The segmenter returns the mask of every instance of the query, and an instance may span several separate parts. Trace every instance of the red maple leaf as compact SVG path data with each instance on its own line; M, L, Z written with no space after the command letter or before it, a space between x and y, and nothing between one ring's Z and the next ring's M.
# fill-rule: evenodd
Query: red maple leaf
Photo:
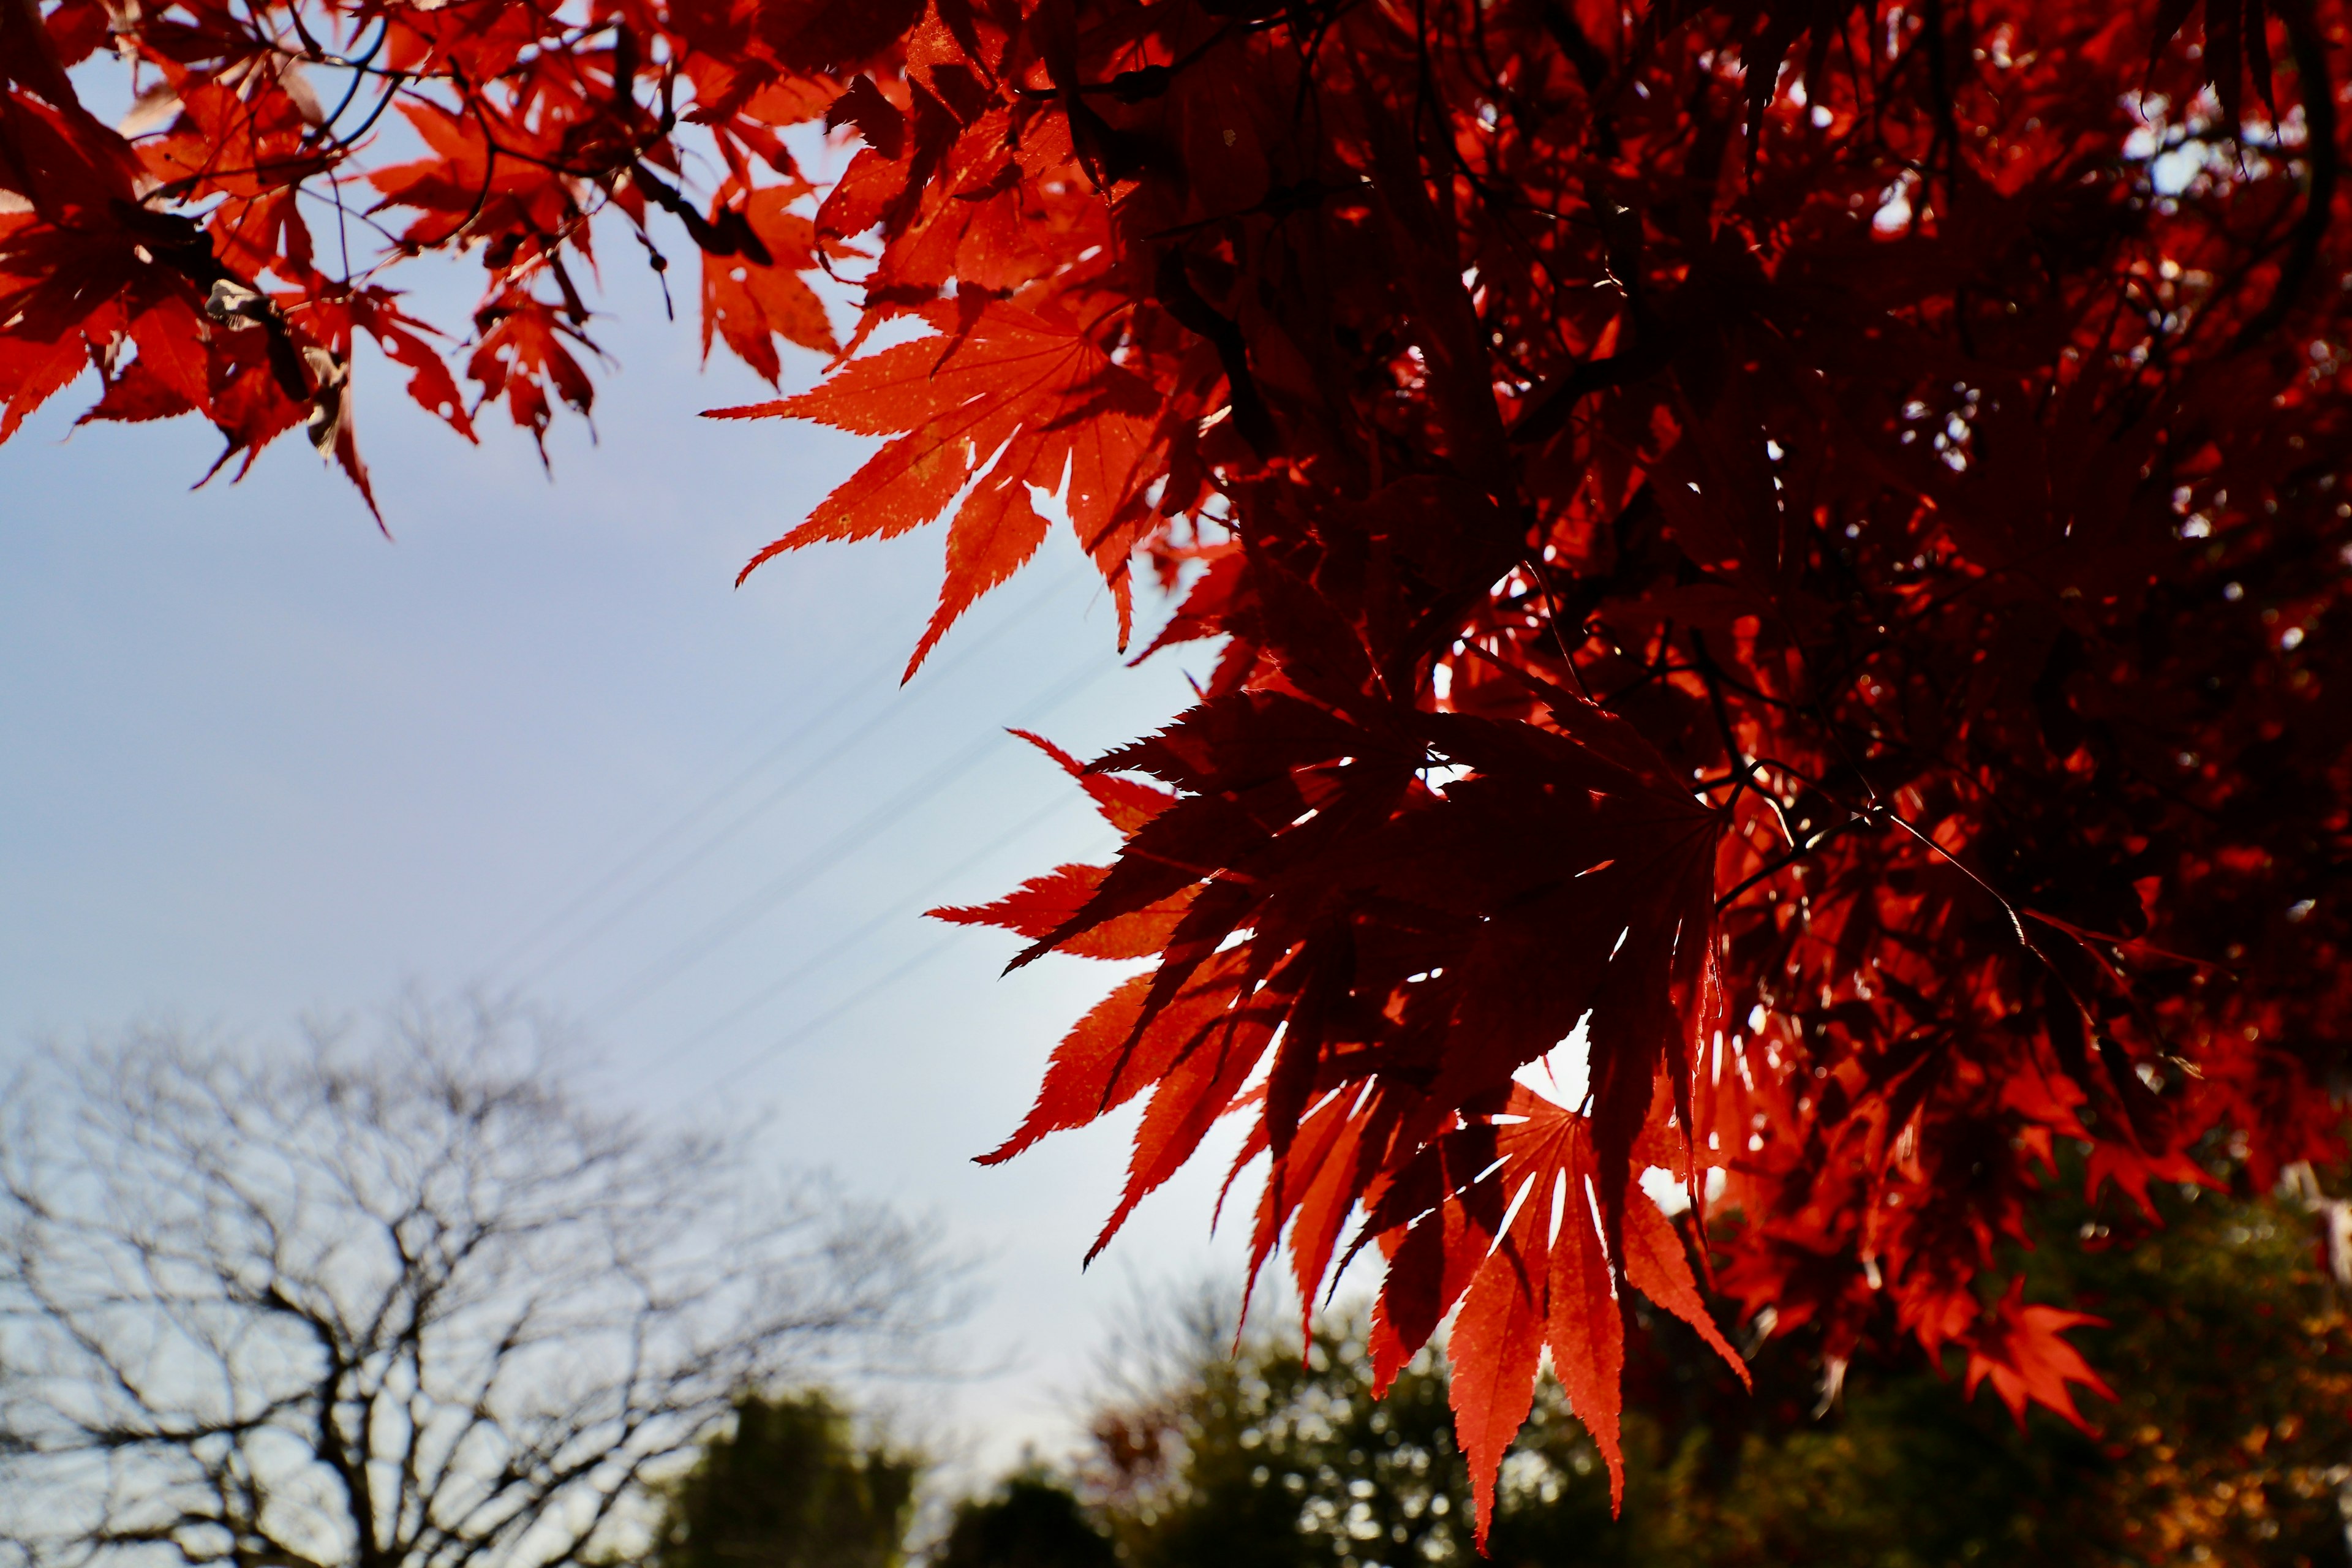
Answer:
M2023 1279L2016 1278L1993 1312L1992 1321L1967 1336L1966 1390L1971 1396L1987 1379L2021 1428L2028 1402L2041 1405L2087 1434L2092 1429L2074 1404L2073 1385L2078 1384L2111 1401L2118 1396L2062 1335L2068 1328L2105 1325L2105 1319L2022 1300Z
M929 306L918 313L936 332L853 362L814 392L773 403L715 411L717 417L799 416L889 440L803 523L754 555L737 581L776 555L822 541L891 537L930 521L970 488L950 528L948 574L938 608L908 665L908 678L962 611L1026 562L1045 538L1048 525L1032 503L1032 489L1061 496L1082 547L1094 558L1118 599L1123 637L1130 605L1127 563L1138 531L1150 517L1141 490L1150 476L1155 403L1147 385L1110 361L1078 321L1049 319L1005 303L979 301Z
M2104 1386L2063 1337L2084 1319L2021 1298L2012 1260L2063 1174L2147 1213L2152 1182L2252 1183L2343 1160L2352 912L2340 872L2352 785L2341 647L2352 525L2352 298L2342 205L2341 0L1844 8L1791 0L1372 7L999 0L856 6L700 0L583 15L503 0L386 8L353 0L0 8L0 438L88 368L104 382L90 418L206 417L241 461L299 426L365 490L350 416L354 340L373 335L421 405L464 434L489 399L540 437L562 402L585 414L596 233L701 253L702 333L775 383L779 341L833 351L812 268L864 293L846 344L814 391L725 414L809 417L879 443L848 482L755 557L949 521L943 584L908 673L975 600L1034 558L1062 510L1129 622L1135 559L1180 603L1153 647L1208 651L1197 704L1161 731L1070 770L1124 836L1111 865L1060 868L948 919L1008 927L1024 949L1151 961L1070 1030L1001 1157L1140 1100L1136 1148L1099 1244L1229 1116L1263 1184L1251 1240L1313 1300L1355 1247L1386 1256L1377 1346L1387 1373L1454 1313L1457 1416L1483 1501L1544 1355L1612 1456L1629 1289L1724 1348L1696 1275L1824 1363L1958 1344L2013 1411ZM436 333L396 309L380 274L431 251L484 268L471 332ZM74 82L135 60L146 94L127 134L91 118ZM1546 1107L1520 1080L1574 1040L1587 1055L1588 1099ZM1677 1226L1635 1188L1646 1168L1672 1171L1694 1205Z

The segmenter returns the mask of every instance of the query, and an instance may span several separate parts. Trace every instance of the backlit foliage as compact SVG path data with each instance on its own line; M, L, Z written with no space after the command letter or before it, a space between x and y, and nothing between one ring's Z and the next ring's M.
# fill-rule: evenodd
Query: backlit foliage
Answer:
M2285 1163L2339 1156L2345 927L2352 275L2340 208L2342 0L0 0L0 435L95 363L102 420L201 413L240 460L298 424L366 489L345 396L361 333L463 435L497 402L530 432L593 400L581 283L593 258L699 249L705 336L774 376L778 341L834 349L812 268L863 290L855 332L814 391L729 415L814 419L879 438L877 453L809 519L758 555L948 521L945 584L917 662L966 606L1032 558L1064 512L1129 622L1134 562L1182 600L1160 642L1218 641L1200 706L1080 773L1128 839L1110 868L1064 868L979 912L1048 950L1155 961L1072 1031L1028 1122L995 1157L1143 1097L1130 1180L1104 1236L1234 1115L1266 1173L1253 1215L1260 1262L1282 1250L1306 1300L1359 1247L1387 1258L1371 1344L1384 1383L1458 1310L1451 1398L1482 1512L1545 1355L1614 1474L1627 1289L1719 1342L1701 1279L1748 1324L1812 1335L1830 1370L1884 1336L1963 1356L1969 1382L2072 1419L2105 1382L2064 1338L2081 1315L2023 1295L2002 1251L2073 1146L2094 1192L2210 1179L2189 1152L2217 1141L2264 1187ZM462 339L412 321L385 279L429 250L477 255L486 291ZM122 132L77 99L111 58L139 92ZM822 192L795 161L819 120L859 150ZM1666 1171L1690 1206L1671 1219L1635 1180Z

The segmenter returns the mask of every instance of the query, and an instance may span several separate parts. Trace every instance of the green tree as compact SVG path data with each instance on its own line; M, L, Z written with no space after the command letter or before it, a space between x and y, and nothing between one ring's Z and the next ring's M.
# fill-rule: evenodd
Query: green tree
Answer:
M951 1528L935 1561L934 1568L1114 1568L1118 1557L1111 1540L1089 1519L1083 1504L1068 1486L1043 1473L1024 1472L1007 1479L992 1497L968 1500L958 1505Z
M2347 1561L2339 1496L2352 1456L2352 1325L2296 1203L2158 1188L2149 1196L2158 1218L2092 1210L2053 1195L2040 1245L2021 1256L2032 1290L2089 1304L2107 1323L2077 1331L2097 1364L2127 1372L2116 1402L2087 1401L2088 1433L2035 1409L2021 1426L1998 1399L1958 1397L1965 1363L1862 1357L1824 1392L1802 1332L1770 1339L1755 1356L1753 1395L1730 1380L1690 1331L1667 1321L1628 1342L1655 1346L1627 1369L1629 1490L1622 1521L1611 1521L1606 1472L1549 1378L1503 1470L1490 1552L1496 1563L1676 1568L1935 1568L1979 1563L2144 1567L2202 1562L2296 1568ZM1341 1314L1318 1327L1305 1348L1286 1333L1254 1332L1234 1356L1231 1326L1196 1311L1150 1375L1098 1413L1087 1474L1137 1568L1385 1568L1472 1562L1467 1470L1453 1442L1444 1360L1424 1352L1375 1403L1359 1321Z
M848 1418L825 1394L812 1391L775 1397L749 1394L738 1400L732 1430L709 1442L694 1467L671 1485L651 1556L657 1568L898 1568L919 1467L912 1458L882 1446L858 1443Z
M1294 1568L1334 1563L1343 1568L1475 1561L1468 1470L1454 1441L1443 1354L1424 1349L1376 1400L1359 1317L1340 1313L1318 1324L1303 1347L1286 1333L1255 1331L1233 1355L1234 1327L1203 1300L1156 1334L1150 1369L1097 1414L1087 1473L1136 1568ZM1536 1412L1504 1472L1489 1552L1496 1563L1616 1560L1587 1549L1623 1535L1611 1531L1608 1488L1598 1454L1546 1379Z
M2021 1426L1993 1399L1960 1402L1948 1384L1966 1372L1957 1353L1939 1369L1899 1360L1853 1368L1822 1420L1794 1396L1800 1359L1782 1349L1760 1360L1759 1400L1727 1397L1691 1378L1670 1389L1654 1373L1649 1432L1664 1496L1641 1512L1656 1559L1738 1566L1789 1563L1894 1568L1984 1562L2132 1565L2203 1563L2300 1565L2347 1562L2346 1521L2337 1503L2352 1458L2352 1325L2299 1204L2155 1186L2147 1215L2053 1199L2038 1245L2022 1258L2031 1293L2066 1298L2096 1310L2107 1323L2078 1333L2094 1363L2118 1372L2115 1402L2087 1401L2088 1433L2037 1411ZM1705 1372L1695 1344L1675 1363Z

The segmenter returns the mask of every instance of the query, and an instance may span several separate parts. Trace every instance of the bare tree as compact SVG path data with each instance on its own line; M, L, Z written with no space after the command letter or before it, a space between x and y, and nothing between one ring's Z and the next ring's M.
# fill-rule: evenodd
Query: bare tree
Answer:
M807 1180L754 1193L739 1139L680 1133L590 1109L548 1075L543 1030L490 1010L407 1006L362 1032L310 1028L299 1047L274 1052L154 1030L38 1059L12 1089L0 1142L0 1536L26 1564L152 1563L292 1568L551 1568L619 1550L647 1476L718 1429L738 1393L902 1356L949 1312L952 1279L923 1234Z

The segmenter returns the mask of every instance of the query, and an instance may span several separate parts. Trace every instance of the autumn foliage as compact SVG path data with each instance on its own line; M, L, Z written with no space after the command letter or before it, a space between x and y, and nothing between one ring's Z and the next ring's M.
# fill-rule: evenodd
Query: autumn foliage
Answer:
M239 464L296 426L367 489L349 406L355 341L370 338L415 399L470 439L493 402L533 435L591 402L585 268L698 251L702 332L774 380L780 340L835 356L814 391L723 416L821 420L881 444L824 506L757 556L948 521L945 586L914 661L1066 520L1129 624L1134 567L1181 599L1158 644L1217 641L1201 702L1164 731L1071 770L1126 838L1110 867L1065 867L959 919L1007 926L1042 952L1152 961L1072 1029L1027 1121L992 1160L1142 1099L1130 1177L1104 1237L1227 1116L1245 1123L1258 1261L1284 1255L1307 1301L1362 1247L1386 1256L1372 1344L1385 1380L1452 1315L1453 1403L1483 1508L1544 1355L1613 1468L1630 1288L1730 1351L1717 1319L1811 1340L1831 1377L1861 1343L1911 1339L2021 1412L2105 1386L2063 1336L2077 1311L2022 1298L2014 1251L2069 1140L2096 1195L2143 1207L2151 1182L2272 1184L2290 1163L2339 1160L2347 996L2344 887L2352 773L2352 250L2344 218L2343 0L1655 0L1636 9L1596 0L0 0L0 435L95 364L101 421L201 414ZM485 293L456 336L413 320L384 279L415 255L478 256ZM845 345L807 281L820 268L863 291ZM856 152L822 190L802 168L824 134ZM1666 1171L1690 1205L1671 1218L1636 1178ZM77 94L136 92L121 132Z

